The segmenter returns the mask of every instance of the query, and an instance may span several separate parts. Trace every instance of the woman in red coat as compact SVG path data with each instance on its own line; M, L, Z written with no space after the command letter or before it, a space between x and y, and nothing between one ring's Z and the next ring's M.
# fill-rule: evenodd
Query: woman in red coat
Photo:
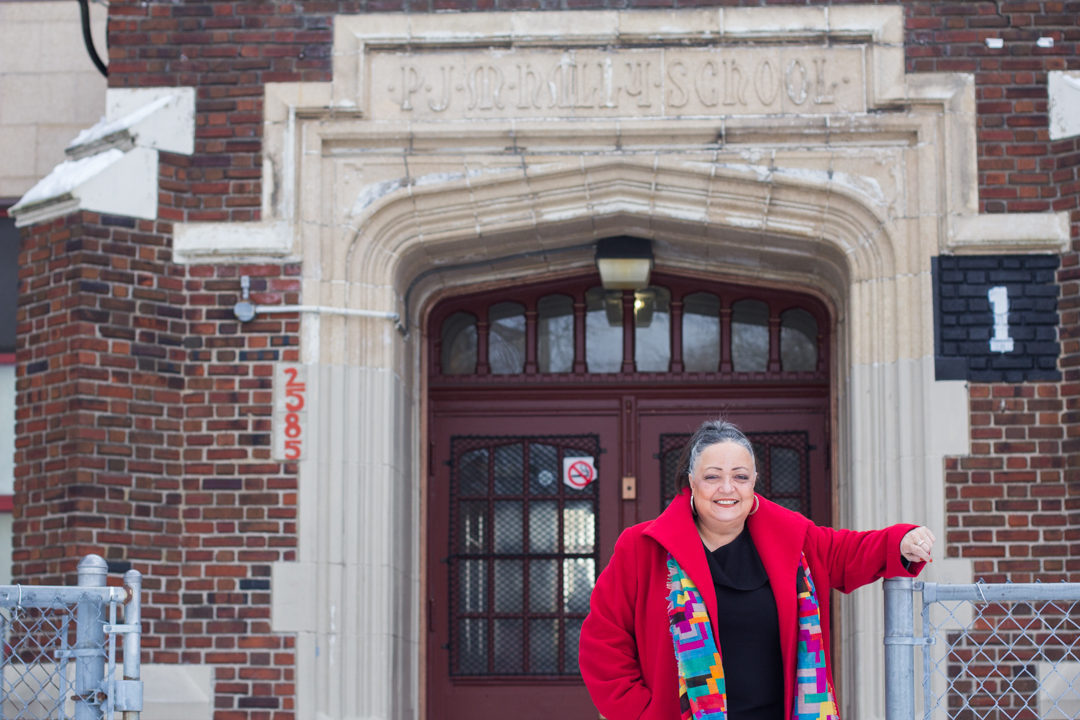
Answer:
M627 529L617 541L612 559L596 581L589 614L582 627L579 655L581 672L596 707L608 720L823 720L838 717L829 650L829 590L849 591L883 577L918 575L936 540L927 528L900 524L879 531L857 532L818 527L803 516L755 495L756 470L751 443L733 424L711 420L700 427L687 445L679 478L681 492L658 519Z

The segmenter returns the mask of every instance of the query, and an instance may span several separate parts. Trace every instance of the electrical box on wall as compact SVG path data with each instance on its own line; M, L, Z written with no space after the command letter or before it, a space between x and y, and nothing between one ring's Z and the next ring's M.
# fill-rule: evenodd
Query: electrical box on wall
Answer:
M1061 259L1055 255L994 255L990 256L941 256L932 259L934 295L935 373L936 380L969 380L979 382L1015 382L1061 379L1057 364L1060 348L1057 336L1059 287L1055 278Z

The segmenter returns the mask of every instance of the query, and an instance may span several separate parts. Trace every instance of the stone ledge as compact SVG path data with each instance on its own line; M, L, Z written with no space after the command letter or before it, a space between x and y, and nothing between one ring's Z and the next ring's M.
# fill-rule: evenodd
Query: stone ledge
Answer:
M955 216L951 217L946 249L956 254L1021 253L1065 253L1070 247L1070 220L1068 212L1053 213L1031 213L983 214L972 216Z
M293 255L294 235L292 224L285 222L245 223L224 222L220 223L174 223L174 261L183 264L214 263L231 262L241 260L249 262L261 259L275 261L291 259Z

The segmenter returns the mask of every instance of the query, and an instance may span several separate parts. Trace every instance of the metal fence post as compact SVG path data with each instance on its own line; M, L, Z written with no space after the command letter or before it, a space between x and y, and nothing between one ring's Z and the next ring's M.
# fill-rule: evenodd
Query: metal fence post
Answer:
M75 652L75 692L77 699L75 705L75 720L101 720L103 711L98 699L104 677L106 659L103 650L105 637L104 628L104 607L98 599L80 598L77 604L77 620ZM78 587L94 588L106 586L107 564L102 557L92 554L83 558L78 565Z
M140 628L140 632L127 632L124 636L124 650L123 671L124 681L141 681L141 573L136 570L128 570L124 576L125 586L130 589L131 599L125 607L124 624ZM123 714L123 720L139 720L140 712L132 710L125 710Z
M915 708L914 697L914 628L913 605L913 580L909 578L896 578L884 580L884 618L885 622L884 637L884 652L886 684L885 691L885 720L913 720Z

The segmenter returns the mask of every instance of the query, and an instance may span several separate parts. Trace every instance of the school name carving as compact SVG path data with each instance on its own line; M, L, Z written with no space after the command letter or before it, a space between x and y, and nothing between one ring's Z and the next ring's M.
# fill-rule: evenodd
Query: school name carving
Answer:
M371 110L375 117L427 119L462 118L507 118L656 116L661 117L858 112L865 110L862 48L776 48L721 48L642 50L588 50L566 51L521 50L462 53L373 53L370 64Z

